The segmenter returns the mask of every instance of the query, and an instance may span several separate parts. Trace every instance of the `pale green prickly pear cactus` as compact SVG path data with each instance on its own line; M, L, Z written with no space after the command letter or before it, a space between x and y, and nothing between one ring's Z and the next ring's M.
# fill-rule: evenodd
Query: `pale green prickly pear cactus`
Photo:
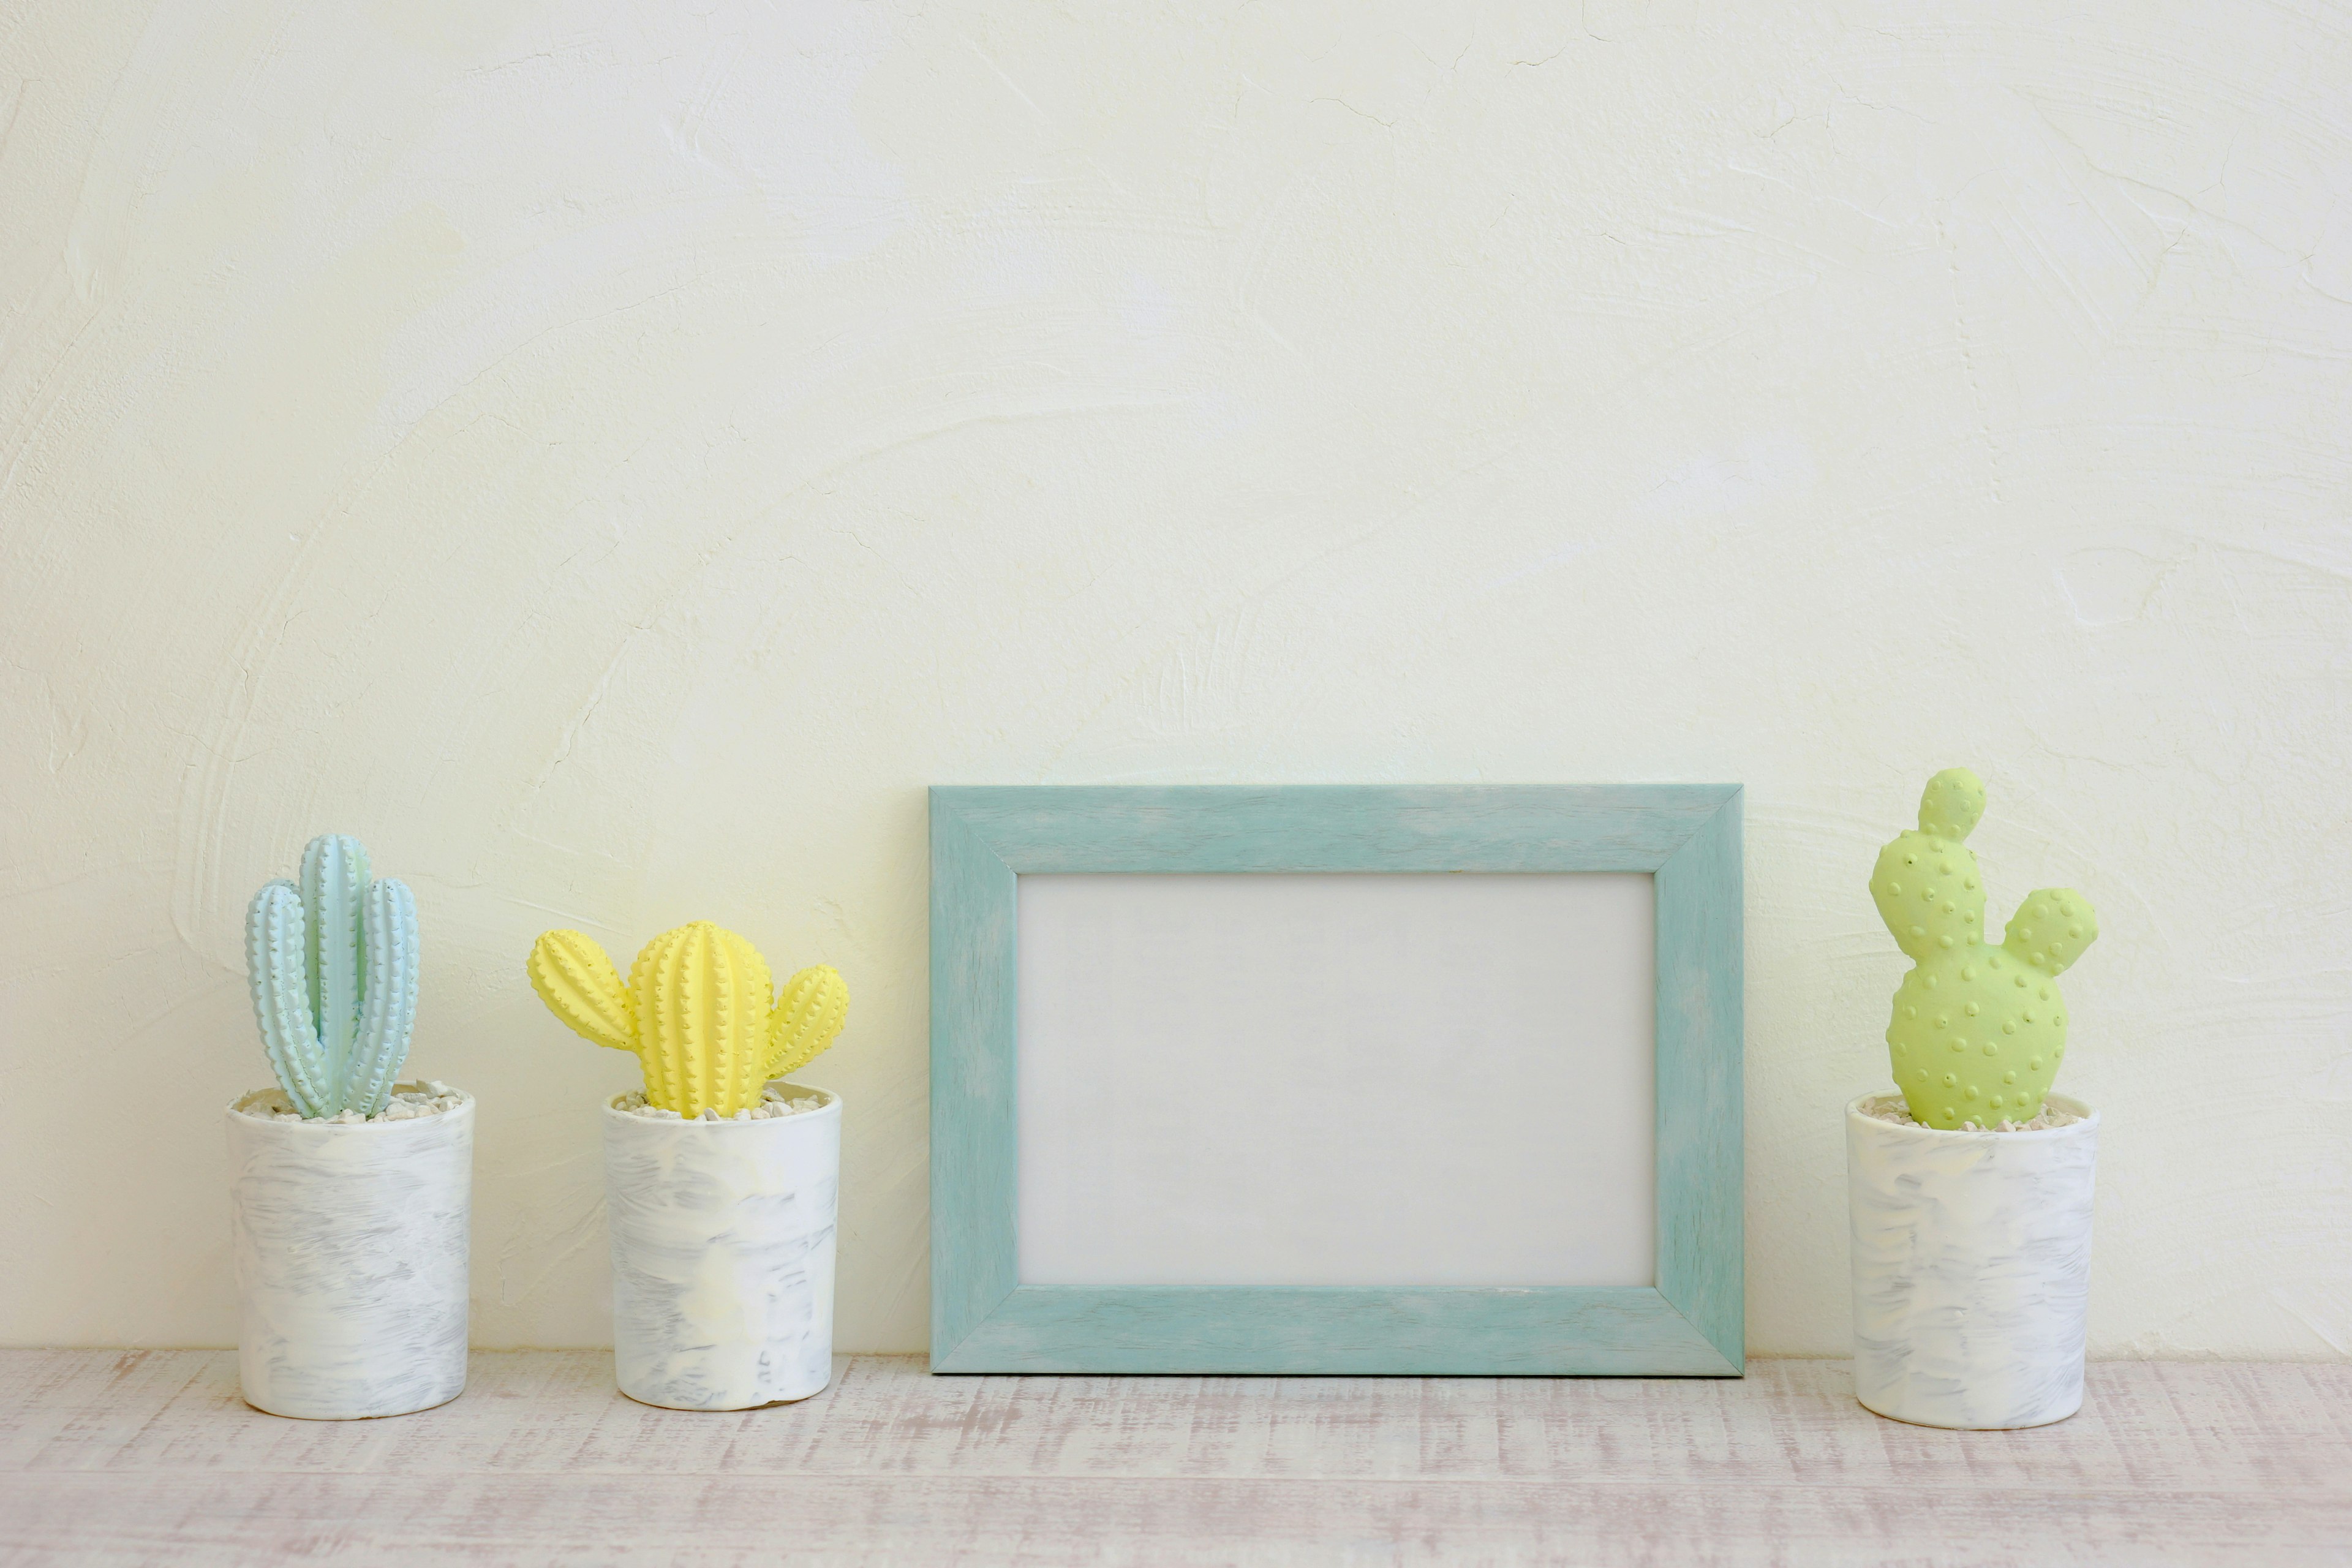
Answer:
M1881 850L1869 885L1877 908L1902 950L1916 963L1896 991L1887 1037L1896 1082L1916 1122L1939 1129L2030 1120L2039 1112L2064 1053L2067 1011L2055 980L2097 936L2090 902L2072 889L2037 889L2021 904L1999 946L1985 942L1982 930L1985 894L1977 858L1963 842L1985 809L1985 786L1971 771L1956 767L1936 774L1922 795L1918 829L1905 832Z

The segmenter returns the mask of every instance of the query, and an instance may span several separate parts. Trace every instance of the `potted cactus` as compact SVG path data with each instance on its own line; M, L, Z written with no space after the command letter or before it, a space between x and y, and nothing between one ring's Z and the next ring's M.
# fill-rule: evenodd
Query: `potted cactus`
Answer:
M1856 1393L1866 1408L1909 1423L1955 1428L2023 1427L2061 1420L2081 1406L2098 1113L2050 1089L2065 1052L2068 1012L2056 981L2098 934L2091 903L2074 889L2038 889L2026 897L1997 944L1983 934L1984 878L1964 841L1985 809L1985 787L1973 773L1955 767L1927 784L1915 830L1905 831L1880 852L1869 886L1879 910L1912 967L1897 988L1886 1033L1897 1093L1860 1096L1846 1108Z
M616 1383L640 1403L681 1409L733 1410L807 1398L830 1382L841 1102L831 1090L781 1081L830 1046L846 1019L847 988L830 966L804 968L773 994L768 965L745 938L702 921L657 935L638 953L625 984L596 942L576 931L547 931L535 944L527 967L534 988L559 1020L593 1044L638 1055L645 1087L607 1100L604 1116L608 1233L612 1254Z
M309 844L298 880L271 880L254 896L247 919L248 974L257 1024L278 1087L244 1094L226 1109L232 1170L233 1257L240 1308L239 1367L244 1398L267 1413L322 1420L400 1415L443 1404L463 1391L467 1369L472 1099L441 1082L402 1083L418 994L418 941L414 896L401 881L373 879L358 841L331 834Z

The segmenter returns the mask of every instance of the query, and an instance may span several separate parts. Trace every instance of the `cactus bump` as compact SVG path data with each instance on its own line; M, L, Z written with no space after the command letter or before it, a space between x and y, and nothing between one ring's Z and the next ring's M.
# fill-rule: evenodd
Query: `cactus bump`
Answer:
M1986 793L1980 779L1965 768L1952 768L1934 775L1922 796L1916 830L1906 830L1880 851L1869 885L1877 908L1901 949L1915 963L1895 994L1892 1019L1886 1032L1895 1079L1916 1122L1942 1130L2032 1120L2040 1110L2065 1050L2068 1010L2055 981L2098 935L2095 911L2081 892L2066 889L2040 889L2027 895L1997 945L1983 936L1985 889L1978 860L1964 842L1985 809Z
M594 1045L635 1052L642 1061L646 1103L692 1119L707 1109L726 1119L759 1105L765 1083L795 1071L830 1046L845 1024L849 995L839 973L824 964L801 970L775 994L766 961L746 939L709 921L694 921L653 938L638 953L625 982L595 941L576 931L550 931L537 939L526 967L535 990L560 1021Z
M372 879L366 852L355 838L325 834L310 841L302 858L299 880L279 879L258 889L248 910L247 947L251 994L266 1054L291 1106L306 1118L326 1118L349 1110L371 1117L384 1110L409 1051L418 991L419 948L415 900L409 887L395 879Z

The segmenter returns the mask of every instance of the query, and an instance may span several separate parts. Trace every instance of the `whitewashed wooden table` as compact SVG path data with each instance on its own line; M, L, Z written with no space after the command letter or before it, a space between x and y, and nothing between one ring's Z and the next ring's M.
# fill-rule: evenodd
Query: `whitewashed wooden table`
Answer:
M2352 1563L2352 1366L2098 1363L2083 1413L2058 1426L2018 1433L1955 1433L1897 1426L1857 1407L1843 1362L1753 1361L1746 1381L931 1377L911 1358L848 1358L831 1391L801 1405L724 1415L648 1409L614 1393L609 1352L477 1352L467 1394L440 1410L374 1422L307 1423L257 1415L237 1399L233 1354L208 1352L0 1351L0 1563L727 1564L950 1563L1789 1564Z

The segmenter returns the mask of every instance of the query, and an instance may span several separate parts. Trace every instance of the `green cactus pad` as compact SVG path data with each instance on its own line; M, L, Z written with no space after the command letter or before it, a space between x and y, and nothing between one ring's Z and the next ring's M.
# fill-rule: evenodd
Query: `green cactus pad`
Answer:
M1922 795L1918 829L1905 832L1881 850L1869 884L1874 902L1901 949L1915 963L1895 992L1887 1037L1895 1080L1916 1122L1939 1129L2030 1120L2040 1111L2065 1051L2067 1010L2055 980L2097 936L2096 920L2088 900L2074 889L2038 889L2021 904L1999 945L1983 938L1985 894L1976 857L1963 843L1985 808L1985 786L1972 772L1957 767L1936 774Z

